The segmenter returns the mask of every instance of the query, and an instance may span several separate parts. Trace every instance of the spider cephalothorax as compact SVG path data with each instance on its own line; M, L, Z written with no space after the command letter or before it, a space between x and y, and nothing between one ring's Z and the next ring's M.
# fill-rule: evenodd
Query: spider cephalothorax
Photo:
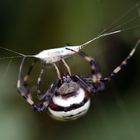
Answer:
M22 69L25 58L25 56L23 59L21 63L18 78L17 87L20 94L24 97L28 104L29 104L33 107L32 108L38 111L48 111L51 116L56 119L61 120L73 120L78 118L82 116L88 111L90 104L90 95L101 91L104 90L105 85L104 85L106 81L110 81L121 69L122 67L126 65L128 60L131 58L140 42L140 40L138 40L138 41L134 47L124 61L110 73L107 77L103 77L99 69L97 64L93 58L88 56L84 52L80 51L77 52L80 56L84 58L90 64L91 68L91 76L85 77L80 76L76 75L71 75L71 72L69 67L66 62L62 59L62 61L67 69L68 70L68 74L61 77L61 75L58 68L56 64L54 64L54 66L57 72L58 78L48 89L44 94L41 92L40 87L41 80L44 73L45 68L46 64L44 63L41 70L39 77L37 81L37 95L38 101L37 103L33 100L27 83L29 76L36 61L32 63L32 64L26 76L23 79L21 73L22 73ZM75 51L69 48L65 48L70 51Z

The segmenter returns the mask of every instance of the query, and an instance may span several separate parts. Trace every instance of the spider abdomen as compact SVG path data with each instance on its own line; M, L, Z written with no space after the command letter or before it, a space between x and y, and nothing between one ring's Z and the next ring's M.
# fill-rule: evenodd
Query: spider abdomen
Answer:
M48 109L49 112L53 118L60 120L74 120L82 116L88 111L90 104L90 97L88 95L87 90L86 92L83 88L79 87L79 89L73 92L65 94L58 93L54 96L49 104Z

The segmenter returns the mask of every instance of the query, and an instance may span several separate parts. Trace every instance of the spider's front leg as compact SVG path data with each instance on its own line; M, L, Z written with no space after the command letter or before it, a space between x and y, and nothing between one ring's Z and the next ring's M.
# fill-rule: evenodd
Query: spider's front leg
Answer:
M42 95L41 88L40 88L43 76L45 71L46 65L47 64L43 63L42 66L39 76L37 80L37 85L36 83L37 89L37 95L39 100L41 100L44 95ZM59 70L56 64L54 63L53 65L57 73L57 76L59 80L61 79L61 75ZM57 87L57 83L56 85L57 82L54 82L49 88L47 92L49 93L50 92L50 88L52 90L51 88L54 86L55 87ZM52 92L53 91L51 91L51 92ZM46 93L45 92L45 94L46 94Z
M86 54L82 51L78 51L77 53L82 57L88 62L89 62L89 63L91 67L91 78L89 77L90 78L86 78L78 77L79 81L81 81L81 80L88 84L88 88L92 89L92 93L93 91L94 93L100 91L102 91L104 88L104 84L101 80L102 78L102 74L101 76L100 70L98 65L94 59L94 58L91 57ZM75 51L74 50L67 48L65 48L71 51Z
M100 72L100 71L99 67L94 59L95 58L93 58L89 56L85 53L82 51L79 51L75 53L78 53L78 55L79 55L87 61L88 61L91 67L92 80L95 84L99 79L100 81L100 79L102 76ZM73 51L76 52L75 51L69 48L65 48L71 51Z
M23 65L25 60L25 57L24 57L21 63L19 71L18 78L17 87L18 91L23 98L25 99L28 104L32 106L32 108L38 111L43 111L47 109L49 102L55 93L59 84L60 80L55 81L49 88L45 94L41 96L41 98L38 102L34 102L32 98L30 90L28 86L27 81L32 71L34 64L35 66L36 60L32 63L30 67L26 76L25 75L23 79L22 74Z
M39 96L39 102L37 103L35 103L32 105L33 109L37 110L38 111L43 111L47 110L49 103L56 92L60 84L61 80L57 80L52 84L51 85L45 93L46 94L40 95Z

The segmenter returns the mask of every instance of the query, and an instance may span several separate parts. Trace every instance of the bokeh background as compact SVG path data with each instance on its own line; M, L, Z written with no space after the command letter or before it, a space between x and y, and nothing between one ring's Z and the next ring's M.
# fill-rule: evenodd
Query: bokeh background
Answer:
M99 39L82 50L94 57L100 65L103 74L106 75L126 57L140 36L139 18L133 19L138 16L140 8L135 4L139 2L135 0L118 0L114 1L110 0L60 0L62 1L52 0L0 0L0 45L7 48L26 54L35 54L45 49L61 47L68 43L75 45L83 43L94 37L95 37L105 29L110 29L107 31L112 31L118 29L126 30L124 32ZM78 120L69 122L59 122L50 118L47 113L42 113L34 112L26 103L17 92L16 87L17 76L21 59L0 59L0 140L79 140L139 140L140 138L140 87L140 73L139 75L140 68L139 64L140 58L140 49L139 47L136 53L129 63L110 83L106 84L106 88L104 92L92 96L92 104L88 113L82 118ZM73 74L77 74L85 76L90 73L90 67L83 59L76 55L68 59L67 60L72 70ZM56 74L53 67L48 66L42 84L42 90L45 91L50 84L56 79ZM40 70L40 64L39 62L33 71L29 84L35 92L35 81ZM3 57L15 56L17 54L10 53L0 49L0 58ZM31 63L32 59L27 59L23 70L26 71ZM59 62L58 64L61 68L61 72L64 74L65 70Z

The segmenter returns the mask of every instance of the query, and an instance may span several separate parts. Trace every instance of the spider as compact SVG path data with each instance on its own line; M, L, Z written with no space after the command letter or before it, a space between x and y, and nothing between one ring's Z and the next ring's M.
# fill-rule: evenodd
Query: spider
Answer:
M128 61L133 55L136 49L140 42L140 38L134 47L126 58L122 61L120 65L115 68L108 76L104 77L102 75L95 60L82 51L80 51L76 52L79 55L83 58L90 64L91 68L91 76L87 77L85 77L78 75L71 75L70 69L66 62L64 60L63 62L68 71L69 72L61 77L60 72L56 64L54 64L54 66L57 72L58 78L57 80L53 82L44 94L41 93L40 84L41 84L41 80L43 76L46 65L47 64L43 63L37 82L37 89L36 93L38 98L38 102L34 101L31 94L30 89L27 83L29 77L34 66L36 62L36 60L32 63L27 73L24 77L23 79L22 75L22 71L24 62L26 57L23 57L20 67L18 76L17 87L18 91L23 98L24 96L24 98L28 104L32 106L32 108L39 112L48 111L51 116L56 119L64 121L77 119L84 115L88 110L90 106L91 101L91 97L90 95L104 90L105 86L105 82L109 81L126 65ZM75 50L73 50L70 48L66 48L67 50L75 52Z

